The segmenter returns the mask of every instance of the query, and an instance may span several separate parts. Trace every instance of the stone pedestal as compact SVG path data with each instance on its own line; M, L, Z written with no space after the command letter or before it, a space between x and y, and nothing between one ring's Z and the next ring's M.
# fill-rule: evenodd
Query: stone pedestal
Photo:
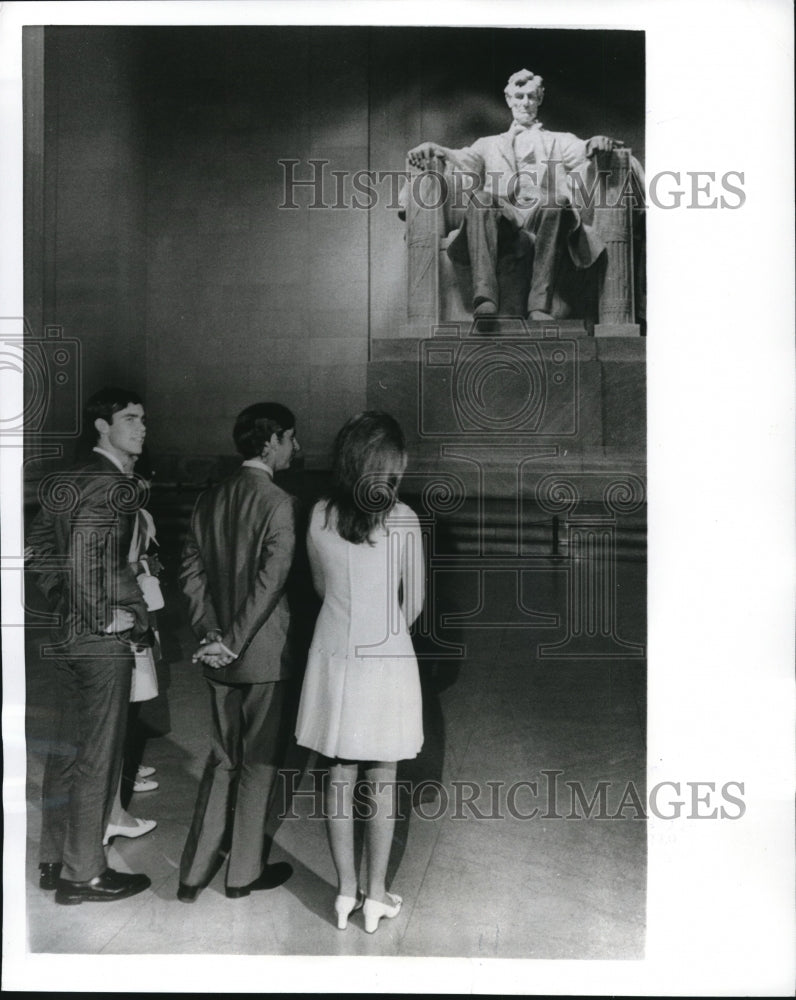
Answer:
M597 323L594 328L594 336L599 338L618 337L640 337L640 328L638 324L632 323Z
M496 556L521 560L551 555L566 558L576 576L583 569L569 558L569 544L578 545L581 536L568 530L584 517L610 515L613 554L624 559L643 559L645 550L646 338L586 337L582 323L534 324L501 319L489 335L481 335L478 324L440 324L422 338L372 341L367 378L367 406L392 413L404 429L410 458L401 491L418 510L434 517L440 550L481 560ZM581 636L575 622L566 655L578 655L580 639L590 651L594 648L590 635Z
M492 447L497 466L502 448L540 444L556 448L556 468L563 462L577 468L600 467L613 460L622 468L643 468L646 444L646 338L585 337L582 324L575 322L557 325L500 322L493 335L478 335L477 329L455 324L433 327L435 335L422 339L373 340L367 376L367 406L392 412L404 427L413 461L439 461L442 451L465 444Z

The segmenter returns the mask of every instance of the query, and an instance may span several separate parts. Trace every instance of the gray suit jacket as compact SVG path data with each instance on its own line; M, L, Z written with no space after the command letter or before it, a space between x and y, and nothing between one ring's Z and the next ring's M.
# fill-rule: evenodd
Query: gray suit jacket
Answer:
M191 625L201 640L211 628L222 631L222 642L238 656L229 666L215 670L206 666L205 675L213 680L240 683L263 683L287 678L292 667L288 642L289 613L285 587L295 549L296 500L274 484L267 471L245 465L227 479L199 497L192 516L190 532L184 546L180 579L188 600Z
M150 644L149 617L144 599L128 559L136 512L146 500L146 487L138 477L123 475L111 461L97 453L89 463L79 468L49 475L40 484L41 509L31 524L26 539L31 552L28 564L58 621L55 631L61 642L67 645L87 636L104 636L116 606L131 611L136 621L132 630L118 634L118 638Z

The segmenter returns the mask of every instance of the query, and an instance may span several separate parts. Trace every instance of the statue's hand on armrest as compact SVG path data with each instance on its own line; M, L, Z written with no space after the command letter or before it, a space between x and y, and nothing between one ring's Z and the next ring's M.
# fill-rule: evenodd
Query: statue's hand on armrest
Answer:
M593 157L596 152L610 152L615 149L624 147L624 144L621 140L617 140L606 136L593 136L586 142L586 156L589 158Z
M432 142L424 142L408 151L407 155L410 165L415 168L421 170L427 170L431 168L433 159L438 158L436 159L447 160L447 149Z

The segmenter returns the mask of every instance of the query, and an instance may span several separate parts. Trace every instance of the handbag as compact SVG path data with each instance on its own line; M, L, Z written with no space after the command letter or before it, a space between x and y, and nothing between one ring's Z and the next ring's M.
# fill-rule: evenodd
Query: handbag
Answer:
M164 607L164 600L158 578L150 573L146 554L139 554L139 549L146 549L150 542L157 544L155 539L154 524L151 517L147 511L141 509L139 513L145 524L145 536L142 543L140 536L139 517L135 517L128 560L132 562L139 561L144 568L142 572L136 576L136 581L142 593L148 611L157 611Z
M136 577L137 583L143 595L146 606L148 611L157 611L164 607L164 600L158 578L149 572L147 559L144 556L141 561L145 568L143 572Z
M158 686L153 649L149 647L133 647L134 661L132 676L130 698L130 702L140 702L154 699L158 694Z

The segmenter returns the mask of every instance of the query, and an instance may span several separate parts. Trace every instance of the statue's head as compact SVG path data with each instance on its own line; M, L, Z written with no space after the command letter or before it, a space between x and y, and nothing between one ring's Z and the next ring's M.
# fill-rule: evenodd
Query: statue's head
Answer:
M544 95L543 81L541 77L528 70L523 69L514 73L509 79L504 92L507 104L511 110L515 121L519 124L525 126L531 125L536 119L537 111L542 102Z

